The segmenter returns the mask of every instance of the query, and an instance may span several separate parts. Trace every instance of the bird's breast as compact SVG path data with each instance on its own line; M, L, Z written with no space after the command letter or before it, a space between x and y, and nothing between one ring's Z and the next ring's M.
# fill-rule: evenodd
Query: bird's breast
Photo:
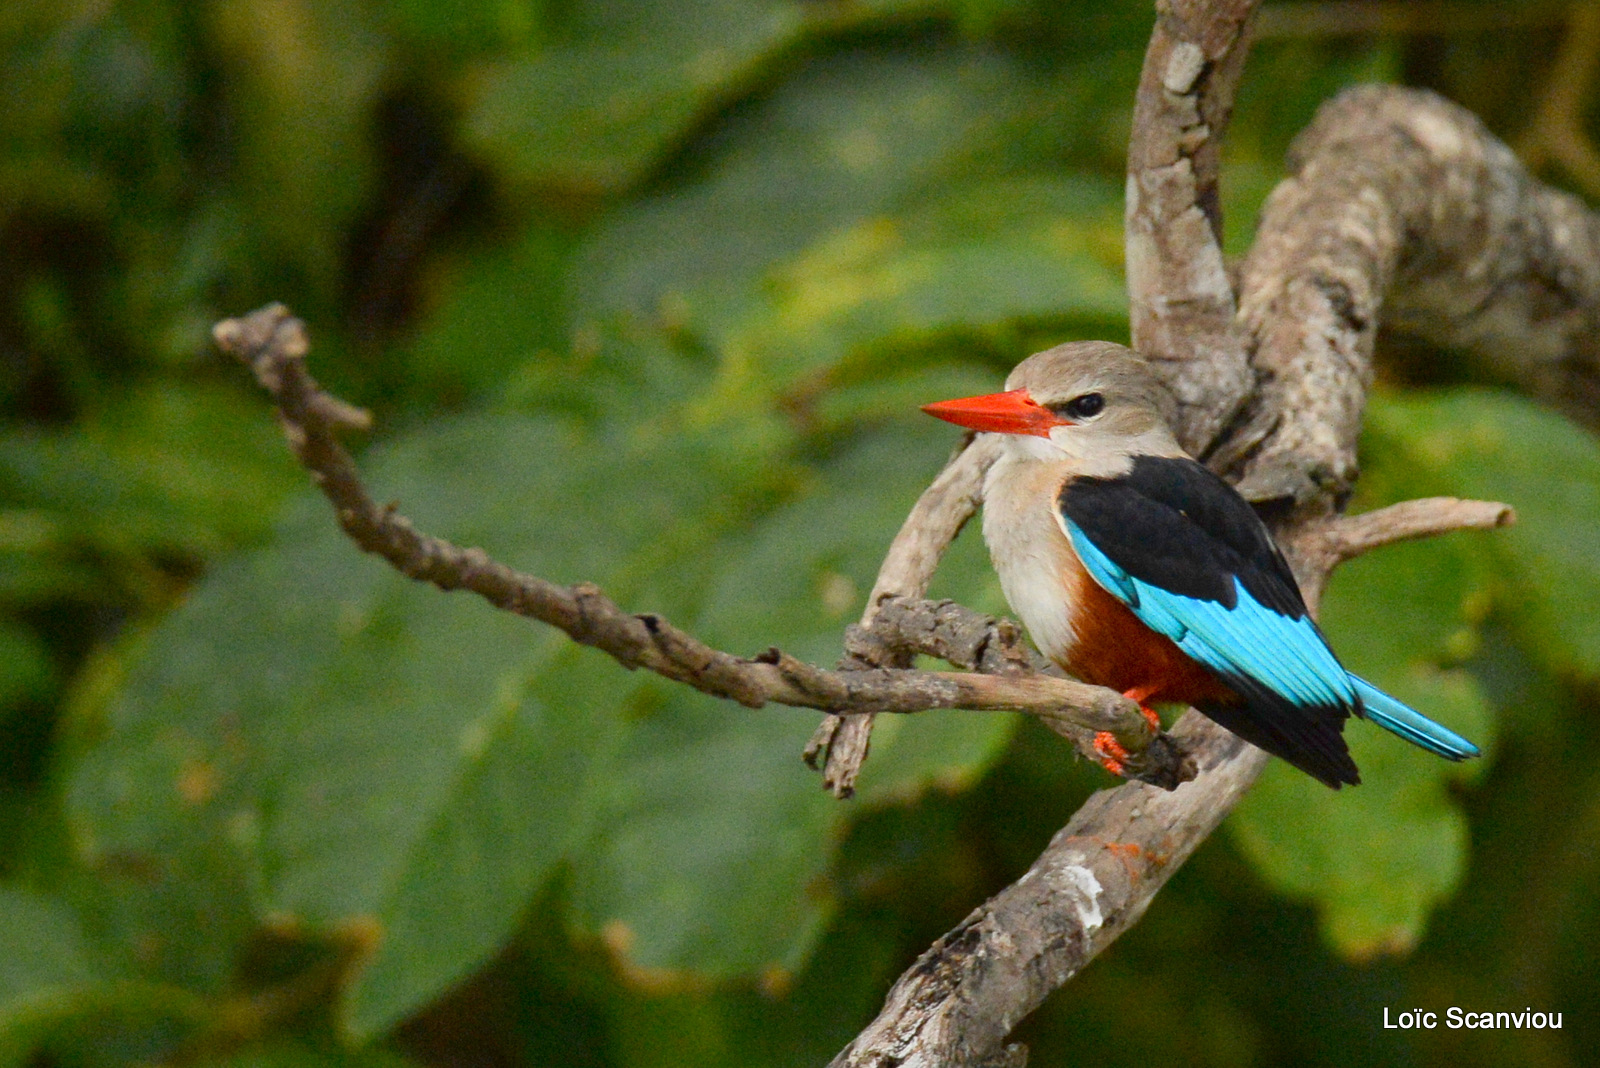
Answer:
M1079 679L1125 692L1139 688L1150 694L1150 700L1192 703L1235 700L1233 691L1169 640L1146 627L1128 607L1096 583L1079 561L1053 510L1065 473L1044 464L1013 465L1008 471L997 464L986 483L983 530L1005 597L1041 652Z
M1025 626L1039 651L1064 666L1076 641L1076 620L1080 588L1077 577L1086 574L1053 513L1053 503L1065 474L1053 465L1014 463L1002 459L992 467L984 488L983 533L1006 600Z

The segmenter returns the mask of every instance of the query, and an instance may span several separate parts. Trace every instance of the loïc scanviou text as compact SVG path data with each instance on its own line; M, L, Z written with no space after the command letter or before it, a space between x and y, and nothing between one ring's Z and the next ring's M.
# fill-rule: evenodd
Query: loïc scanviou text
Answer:
M1534 1011L1531 1007L1516 1011L1475 1011L1452 1006L1442 1013L1418 1009L1405 1010L1392 1014L1389 1008L1384 1007L1382 1026L1387 1029L1435 1029L1441 1024L1451 1029L1562 1029L1562 1012Z

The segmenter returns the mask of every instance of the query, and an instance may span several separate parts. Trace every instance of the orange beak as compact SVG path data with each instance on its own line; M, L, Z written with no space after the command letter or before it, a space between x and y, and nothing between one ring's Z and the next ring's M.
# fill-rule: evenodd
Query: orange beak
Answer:
M1025 388L993 394L938 402L923 406L922 411L949 422L979 431L1048 436L1052 427L1071 424L1071 420L1063 418L1032 400Z

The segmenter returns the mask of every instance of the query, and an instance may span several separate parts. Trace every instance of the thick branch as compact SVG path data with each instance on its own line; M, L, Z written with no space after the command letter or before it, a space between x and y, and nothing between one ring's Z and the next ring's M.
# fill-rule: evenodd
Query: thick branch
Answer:
M1267 383L1257 403L1263 417L1229 446L1230 456L1253 457L1241 490L1254 500L1289 499L1303 506L1319 497L1343 499L1356 476L1356 436L1372 371L1372 353L1380 312L1386 325L1474 351L1497 373L1593 424L1600 409L1600 220L1577 199L1534 182L1512 153L1469 113L1427 91L1375 86L1352 89L1324 106L1291 153L1291 174L1268 199L1256 244L1241 269L1240 315L1257 344L1256 362Z
M334 434L339 428L366 427L369 417L321 391L304 367L307 345L303 325L278 304L216 326L217 344L245 361L278 403L280 418L292 449L333 505L339 524L361 549L381 556L403 574L446 590L468 589L503 609L560 628L575 640L602 650L629 668L644 668L707 693L757 708L769 702L850 713L911 712L935 708L1019 711L1071 724L1080 735L1111 732L1122 746L1145 757L1138 765L1151 779L1176 785L1184 768L1170 744L1151 748L1152 733L1134 703L1112 691L1029 671L993 675L888 669L827 671L773 650L749 660L710 647L656 615L627 613L589 583L566 587L510 569L476 548L464 548L421 532L391 507L380 507L368 494L350 458ZM920 610L929 617L924 629L931 635L940 629L940 604L897 605L902 633L919 633L910 621ZM981 632L996 626L992 619L973 614L968 626ZM907 642L910 654L938 647L931 636L926 643Z
M832 1063L835 1068L946 1068L1024 1062L1021 1047L1004 1047L1004 1038L1019 1021L1140 918L1157 891L1230 810L1270 758L1209 721L1191 714L1173 731L1183 748L1205 755L1197 780L1170 794L1138 783L1097 793L1074 816L1025 875L978 908L925 952L894 986L880 1015Z
M1133 345L1161 374L1177 404L1170 418L1181 443L1192 453L1202 457L1255 387L1235 313L1235 295L1223 262L1217 182L1220 144L1247 49L1247 31L1257 0L1170 0L1158 4L1158 20L1147 52L1136 101L1128 159L1126 204L1126 259Z

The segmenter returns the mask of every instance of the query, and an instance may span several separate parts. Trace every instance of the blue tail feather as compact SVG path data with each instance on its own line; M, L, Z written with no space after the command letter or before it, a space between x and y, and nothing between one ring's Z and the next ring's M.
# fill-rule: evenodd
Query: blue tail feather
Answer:
M1365 707L1365 717L1377 725L1422 748L1453 761L1464 760L1481 754L1477 747L1451 730L1429 719L1352 673L1350 678Z

